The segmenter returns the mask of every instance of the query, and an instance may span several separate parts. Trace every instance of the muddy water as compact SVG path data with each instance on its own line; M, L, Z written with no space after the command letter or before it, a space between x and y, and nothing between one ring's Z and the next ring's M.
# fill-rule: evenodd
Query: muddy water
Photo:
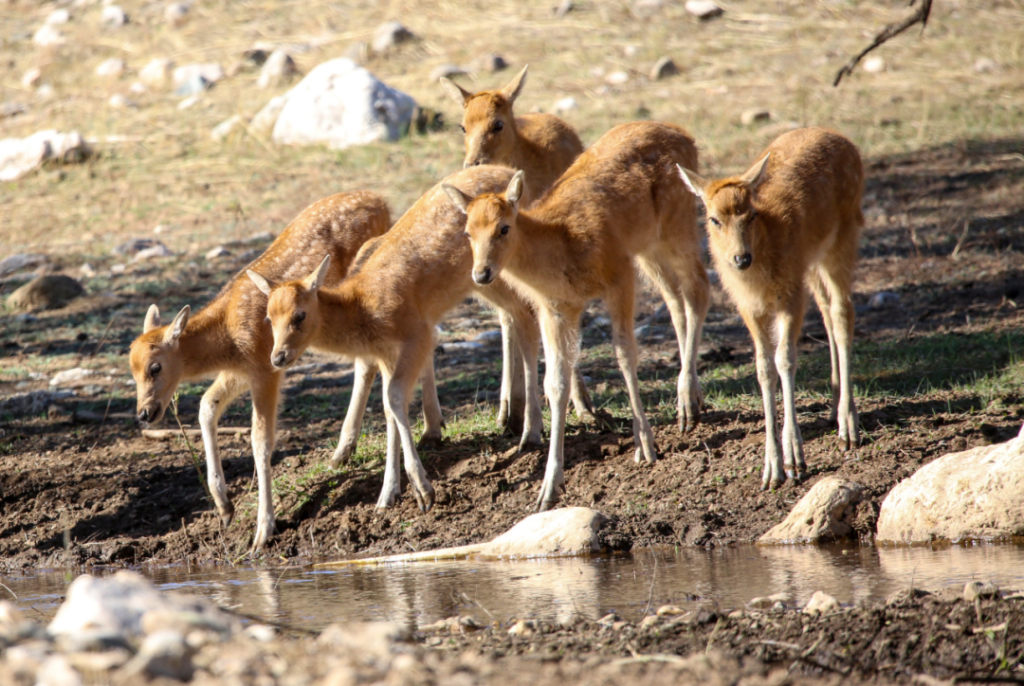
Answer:
M483 623L516 617L558 620L576 616L594 619L613 611L632 622L642 617L645 608L669 604L691 607L711 602L723 609L739 608L752 598L785 591L801 605L819 588L848 603L882 597L910 586L934 590L975 580L992 580L1005 589L1024 589L1024 545L982 545L941 548L879 549L847 545L826 547L794 546L767 548L749 546L716 550L658 549L629 556L537 561L462 561L321 570L298 567L270 569L174 566L139 570L162 588L199 595L239 612L313 629L338 621L385 619L421 626L452 615L472 615ZM47 572L32 576L0 578L30 615L52 616L75 572ZM112 573L94 569L93 574Z

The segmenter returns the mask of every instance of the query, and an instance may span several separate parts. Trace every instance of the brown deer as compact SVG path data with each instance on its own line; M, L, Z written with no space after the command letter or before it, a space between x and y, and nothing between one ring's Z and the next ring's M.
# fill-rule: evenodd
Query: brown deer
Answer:
M474 291L511 316L526 365L525 378L527 402L521 446L541 443L542 420L536 366L540 335L535 317L526 301L503 282L484 289L476 287L470 276L473 258L465 232L465 216L452 206L439 186L424 194L372 248L367 250L346 279L333 288L323 287L331 256L302 280L272 281L253 269L248 276L268 296L266 312L273 331L273 351L267 355L275 368L282 369L293 363L308 346L374 361L382 370L388 431L384 484L376 507L385 508L395 504L400 494L400 452L418 505L424 512L433 505L434 495L412 439L407 410L411 388L434 347L434 327L446 313ZM506 187L514 172L506 167L480 166L451 175L444 181L469 193L492 192Z
M217 422L230 403L245 390L250 389L253 401L252 444L259 485L259 505L254 550L263 546L275 529L269 462L275 445L275 422L283 372L270 364L273 335L263 321L266 315L266 298L243 273L233 278L207 306L193 316L187 304L169 325L161 326L159 308L151 306L144 320L144 332L130 347L130 366L137 385L137 411L140 422L159 423L182 380L218 375L201 400L199 418L207 462L207 481L217 510L225 526L234 518L234 507L228 495L217 444ZM341 280L362 242L385 233L391 220L386 203L374 193L363 191L330 196L307 207L250 266L279 279L295 278L306 273L325 252L333 256L332 269L323 276L332 284ZM356 359L352 400L332 462L335 466L354 452L376 367ZM441 438L441 417L431 368L424 372L424 408L428 436Z
M800 479L806 474L802 438L796 416L795 393L796 347L806 307L806 285L810 287L821 312L828 337L831 358L832 420L838 419L838 436L847 449L859 443L859 425L849 369L855 317L850 294L863 218L860 208L865 176L858 150L847 138L825 128L805 128L786 133L775 140L743 175L708 181L681 164L680 174L692 191L702 199L707 209L710 252L725 288L734 301L753 338L756 354L756 368L765 410L766 446L762 488L779 486L788 478ZM777 378L781 378L784 412L781 454L778 439L775 388Z
M443 76L440 83L453 100L465 109L461 127L465 135L466 154L463 168L484 164L496 164L524 170L530 199L539 199L584 150L583 144L571 126L557 116L541 113L514 116L513 105L525 85L528 64L504 88L471 93ZM573 366L571 398L577 414L581 419L595 420L593 404L578 367ZM508 335L509 322L502 322L507 357L515 353L514 344ZM509 408L514 415L523 411L516 405ZM505 368L521 368L506 361ZM514 419L508 423L515 429L516 423ZM514 379L518 391L520 378ZM505 411L504 405L498 416Z
M656 460L654 436L643 409L637 375L637 348L633 328L635 273L637 265L660 289L668 305L680 348L681 370L678 385L679 426L684 432L698 424L703 399L696 371L696 353L709 302L709 282L702 262L694 200L676 173L674 164L697 165L697 152L692 138L678 126L638 121L613 128L576 160L545 196L528 209L521 209L525 174L520 170L503 193L468 194L457 188L445 186L453 202L467 214L467 228L473 252L472 280L483 286L500 278L526 294L539 312L547 366L545 387L552 410L550 447L545 478L536 506L542 510L553 506L564 483L563 462L569 371L578 351L580 314L590 299L601 298L607 303L613 330L613 344L625 379L634 418L635 460Z

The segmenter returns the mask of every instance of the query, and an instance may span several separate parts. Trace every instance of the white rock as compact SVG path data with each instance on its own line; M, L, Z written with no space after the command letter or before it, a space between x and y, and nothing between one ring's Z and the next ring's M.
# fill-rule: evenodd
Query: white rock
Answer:
M639 48L635 45L632 44L624 46L623 51L624 56L628 58L634 58L639 52Z
M709 0L688 0L685 4L685 10L692 15L702 20L708 20L723 14L724 10Z
M157 245L141 250L135 254L132 262L138 262L156 258L169 257L175 254L160 242Z
M231 255L231 251L222 246L218 246L206 252L204 257L207 261L211 261L227 257Z
M414 38L414 34L400 23L396 21L390 21L378 26L374 33L372 44L373 50L378 53L382 53L395 46L408 41Z
M178 110L182 110L187 109L193 106L198 103L202 98L202 93L197 93L197 94L189 96L178 103L177 108Z
M129 20L128 16L124 10L118 5L107 5L102 10L100 18L100 24L104 27L111 28L115 28L123 26L127 24Z
M57 387L77 382L94 375L93 371L79 367L70 369L59 372L52 377L49 382L49 386L53 387Z
M216 126L211 132L211 138L215 141L221 141L227 138L234 130L242 125L243 120L241 116L236 114Z
M52 130L43 130L23 139L0 139L0 181L10 181L18 179L39 167L45 160L52 159L68 162L78 161L88 155L89 149L82 136L75 131L65 134Z
M8 601L0 601L0 627L11 628L17 628L26 621L26 617L16 605Z
M119 275L125 273L126 269L126 265L118 263L111 265L110 270L111 275Z
M197 63L179 66L172 71L172 82L175 87L179 87L197 77L201 77L210 83L215 83L224 77L224 73L223 69L219 63Z
M95 71L95 75L102 77L116 77L122 75L126 67L124 60L117 58L108 58L99 64Z
M756 597L749 601L748 606L754 609L774 609L779 603L784 607L791 602L791 597L786 592L781 592L765 597Z
M500 344L502 337L502 333L500 329L495 329L493 330L483 331L474 338L474 341L488 345Z
M148 89L147 89L146 85L141 82L136 81L132 83L129 87L130 92L134 94L140 95L146 93Z
M250 129L258 133L265 134L271 133L282 110L287 100L287 96L283 95L272 98L250 121Z
M71 665L66 657L54 654L47 656L40 666L36 676L36 686L82 686L83 682L81 677Z
M990 539L1024 535L1024 436L1024 427L1018 437L1007 442L945 455L920 468L915 474L896 485L882 502L877 528L877 540L909 544L941 540Z
M886 67L886 64L884 58L880 56L873 56L864 60L862 67L863 70L868 73L878 73L884 71Z
M0 279L18 271L44 263L46 260L46 256L41 254L31 254L19 253L0 260Z
M751 108L742 112L740 118L743 125L749 126L755 123L758 123L770 121L771 117L770 111L762 108Z
M21 83L24 88L36 88L41 82L42 75L40 68L32 68L25 72L26 73L22 76Z
M260 75L257 81L257 86L261 88L266 88L278 85L297 72L297 68L293 59L288 53L281 49L276 49L270 55L264 63L261 69Z
M557 114L562 114L570 111L579 109L579 106L575 98L571 96L567 96L556 101L553 105L553 111Z
M89 263L84 263L80 266L79 271L80 275L85 278L91 278L96 277L97 273L94 267Z
M605 81L610 85L621 85L626 83L631 79L628 73L624 71L616 71L606 75Z
M111 254L116 255L133 255L140 251L157 245L161 245L161 242L155 239L145 238L135 238L127 241L116 246L111 250Z
M33 34L33 43L40 47L49 47L62 45L66 42L66 38L62 32L49 24L45 24Z
M969 602L973 602L977 599L982 598L993 598L999 596L998 588L992 581L983 582L977 581L973 581L965 584L963 595L964 599Z
M161 58L153 58L139 73L139 78L142 83L152 86L161 86L165 84L170 77L174 64L173 60Z
M344 58L338 58L318 65L290 92L273 129L273 140L279 144L294 145L325 144L334 150L381 140L395 140L408 130L415 101L409 96L388 86L374 77L369 71Z
M758 544L808 543L843 538L853 533L852 519L855 514L855 505L862 500L862 488L859 484L834 477L825 477L816 483L793 508L784 521L771 529L760 538Z
M165 8L164 15L166 21L173 26L180 26L184 24L188 16L190 8L189 4L179 2L170 4Z
M59 25L68 23L71 19L70 11L64 8L55 10L48 15L44 23L51 26Z
M819 590L815 592L803 610L803 613L810 615L823 614L827 614L841 610L841 606L836 598Z
M983 57L977 59L974 63L973 68L976 73L988 73L996 71L998 67L998 64L990 58Z
M893 306L897 306L901 303L899 293L883 291L872 295L868 303L868 307L875 310L880 309L884 309Z
M254 624L247 627L243 632L243 636L249 638L258 642L267 643L273 640L276 635L276 630L271 626L260 624Z
M109 100L109 105L116 109L123 109L136 108L138 104L133 101L120 94L113 94Z
M53 86L49 84L45 83L38 87L35 94L37 99L42 102L48 101L54 97L55 93Z
M654 81L661 80L679 74L680 70L674 61L668 56L663 56L654 64L649 75L649 80Z

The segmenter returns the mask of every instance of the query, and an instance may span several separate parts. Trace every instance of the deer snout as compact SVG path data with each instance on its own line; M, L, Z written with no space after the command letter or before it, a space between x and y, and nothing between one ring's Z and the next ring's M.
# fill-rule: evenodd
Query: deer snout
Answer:
M160 416L160 403L156 403L150 408L144 408L138 412L137 417L138 421L144 423L155 422Z
M286 351L281 350L273 353L272 358L272 363L274 367L281 368L285 367L287 365L289 356Z
M488 265L480 269L474 269L472 275L474 282L480 285L485 285L489 284L493 281L494 277L493 271Z
M748 251L741 254L735 255L733 259L735 267L741 271L747 269L752 263L753 257L751 253Z

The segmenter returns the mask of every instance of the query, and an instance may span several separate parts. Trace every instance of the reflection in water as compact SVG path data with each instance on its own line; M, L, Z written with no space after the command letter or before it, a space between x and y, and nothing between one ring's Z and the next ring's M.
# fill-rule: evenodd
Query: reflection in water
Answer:
M454 615L471 615L483 623L519 618L537 618L558 621L578 617L594 619L613 611L630 620L639 620L649 600L652 608L669 603L691 608L697 602L713 602L723 609L742 607L750 598L784 592L803 605L816 590L824 590L846 604L883 597L909 586L932 590L973 580L992 580L1002 588L1024 589L1024 546L1006 545L955 546L941 549L919 548L879 549L848 544L844 546L747 546L713 550L661 549L625 556L523 561L459 561L321 570L299 567L273 569L164 567L139 570L163 588L203 596L239 612L315 629L337 621L385 619L417 627ZM55 572L0 579L19 596L18 604L37 619L54 612L75 573Z

